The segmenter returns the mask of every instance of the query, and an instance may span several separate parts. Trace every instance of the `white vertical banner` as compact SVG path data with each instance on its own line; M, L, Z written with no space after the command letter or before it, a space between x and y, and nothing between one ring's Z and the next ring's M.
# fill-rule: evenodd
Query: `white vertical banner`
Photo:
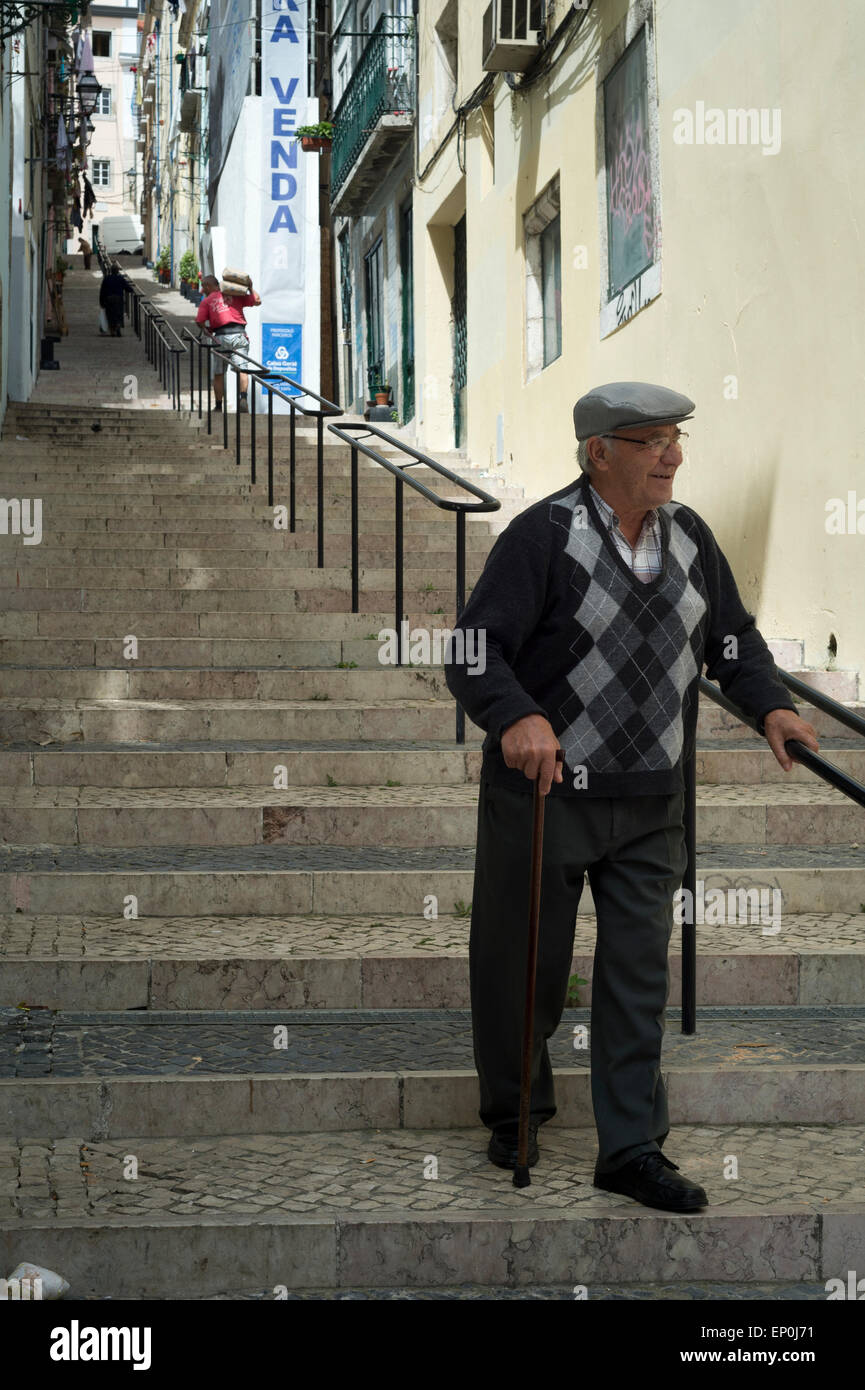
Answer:
M275 372L281 372L315 390L320 391L320 253L318 221L318 154L304 154L293 133L298 126L318 121L318 101L307 93L309 0L262 0L262 141L261 265L258 289L262 299L260 362ZM274 412L288 412L289 405L274 397ZM299 394L295 388L281 387L288 394ZM315 405L308 397L300 403Z

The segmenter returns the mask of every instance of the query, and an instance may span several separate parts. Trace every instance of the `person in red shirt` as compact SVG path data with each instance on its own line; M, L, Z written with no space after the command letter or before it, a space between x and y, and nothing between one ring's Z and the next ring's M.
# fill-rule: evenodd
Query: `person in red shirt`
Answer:
M251 287L247 294L223 295L217 277L208 275L201 282L206 295L197 309L196 322L203 327L205 323L219 350L230 354L228 361L239 368L243 367L249 354L249 342L243 308L262 304L260 297ZM224 394L225 358L211 354L213 383L216 400L215 411L222 411ZM248 413L247 389L249 375L241 369L239 373L240 397L238 409L242 413Z

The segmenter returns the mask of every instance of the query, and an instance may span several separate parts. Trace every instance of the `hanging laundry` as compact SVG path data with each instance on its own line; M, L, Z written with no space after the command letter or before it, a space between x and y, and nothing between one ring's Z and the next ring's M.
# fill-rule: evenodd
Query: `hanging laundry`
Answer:
M81 74L94 72L94 67L92 51L89 39L85 31L81 44L77 62L77 72Z

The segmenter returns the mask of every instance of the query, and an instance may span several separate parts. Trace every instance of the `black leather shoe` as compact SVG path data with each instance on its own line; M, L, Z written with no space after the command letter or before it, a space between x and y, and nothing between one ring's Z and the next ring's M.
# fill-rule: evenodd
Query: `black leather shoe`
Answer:
M514 1169L517 1164L518 1126L508 1125L494 1128L488 1146L488 1156L491 1162L500 1167ZM530 1122L528 1129L528 1167L536 1166L539 1158L539 1151L537 1141L538 1123Z
M689 1212L708 1205L707 1194L698 1184L678 1173L678 1167L660 1151L651 1151L640 1155L611 1173L595 1173L594 1185L603 1190L627 1195L649 1207L680 1212Z

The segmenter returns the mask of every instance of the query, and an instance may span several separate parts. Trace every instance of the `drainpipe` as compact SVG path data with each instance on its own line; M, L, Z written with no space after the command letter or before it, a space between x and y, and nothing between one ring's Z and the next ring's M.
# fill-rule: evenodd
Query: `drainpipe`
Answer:
M174 96L174 71L173 28L170 24L169 29L169 107L167 128L170 136L172 128ZM172 178L169 191L170 227L170 281L173 285L173 280L175 268L174 241L174 183Z

